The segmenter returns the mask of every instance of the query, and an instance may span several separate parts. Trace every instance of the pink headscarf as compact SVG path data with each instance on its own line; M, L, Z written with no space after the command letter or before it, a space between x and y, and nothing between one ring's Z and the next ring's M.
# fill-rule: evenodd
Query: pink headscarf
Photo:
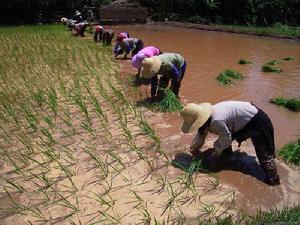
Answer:
M99 25L98 24L95 28L95 29L98 33L100 30L103 30L103 27Z
M159 49L153 46L148 46L139 51L132 59L132 66L138 69L141 68L143 60L146 58L149 58L153 56L159 55L160 51Z

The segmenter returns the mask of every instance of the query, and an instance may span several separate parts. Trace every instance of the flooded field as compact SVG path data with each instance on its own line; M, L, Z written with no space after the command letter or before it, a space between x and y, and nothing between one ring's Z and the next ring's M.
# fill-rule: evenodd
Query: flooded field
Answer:
M94 43L92 34L87 34L85 38L74 38L65 27L58 25L43 26L0 28L0 54L0 122L0 225L32 224L119 224L123 225L138 224L164 224L193 225L203 221L208 224L225 217L240 218L240 209L253 216L259 208L264 210L300 204L300 171L277 160L281 186L271 187L263 182L265 175L257 161L251 142L243 143L239 150L234 142L234 155L226 159L212 155L201 161L192 159L188 151L193 134L183 135L180 131L182 121L177 113L161 113L139 106L149 94L149 86L139 86L134 89L131 81L137 71L133 69L129 60L114 60L110 46ZM299 97L299 44L294 42L192 30L152 26L113 27L116 33L124 30L143 39L146 45L156 45L166 52L171 51L179 52L187 59L188 67L180 95L183 103L204 101L213 103L228 99L252 100L269 114L275 126L277 147L298 137L299 115L268 103L269 98L281 95L288 97ZM244 73L245 79L230 87L221 87L216 80L218 73L227 68L232 68ZM296 60L278 65L284 70L284 74L262 74L259 67L265 62L293 55ZM210 151L216 136L210 135L202 149ZM240 66L236 62L242 58L253 61L251 65Z
M153 45L160 48L164 52L177 52L183 55L187 61L187 71L181 87L180 96L183 103L196 102L194 103L206 102L215 103L226 100L239 100L252 101L266 112L272 120L275 130L275 143L277 148L291 141L296 140L300 133L300 114L269 103L270 99L277 96L300 98L300 43L296 41L275 39L252 36L194 30L151 25L147 26L122 26L114 28L115 32L128 31L132 37L138 37L144 41L145 46ZM254 158L255 153L250 141L240 147L241 152L247 152L246 156L236 154L230 163L239 166L235 169L227 168L220 169L217 173L222 182L231 186L237 191L237 206L245 210L249 213L255 213L257 208L269 209L275 206L292 205L300 202L300 175L299 170L290 168L281 162L277 162L278 168L282 183L279 187L270 187L260 181L264 175ZM174 156L178 153L188 148L193 135L182 135L180 131L181 121L178 114L149 113L149 118L163 140L162 143L167 152ZM225 69L234 69L244 74L246 78L241 81L237 81L235 85L225 87L218 84L216 76ZM282 60L279 68L283 69L283 73L279 74L261 72L261 66L272 60ZM137 72L130 66L130 61L118 60L121 66L122 76L126 77ZM143 86L139 88L142 93L142 99L150 95L149 87ZM206 143L205 148L211 147L216 137L210 136ZM245 65L238 65L240 59L250 60L253 64ZM281 59L288 56L294 57L295 61L285 61Z

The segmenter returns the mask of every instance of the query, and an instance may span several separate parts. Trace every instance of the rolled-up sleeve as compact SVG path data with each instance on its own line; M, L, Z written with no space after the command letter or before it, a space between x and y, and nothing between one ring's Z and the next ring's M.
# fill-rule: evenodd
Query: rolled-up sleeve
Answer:
M229 148L227 147L231 146L232 141L231 132L229 131L227 126L225 122L223 121L214 121L211 125L211 130L220 137L214 142L214 149L217 154L220 155L224 149Z

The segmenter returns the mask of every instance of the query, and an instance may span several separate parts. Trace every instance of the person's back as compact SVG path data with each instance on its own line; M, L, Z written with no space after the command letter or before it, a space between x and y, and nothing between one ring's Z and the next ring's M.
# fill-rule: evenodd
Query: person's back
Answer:
M170 71L172 69L172 65L174 65L178 68L182 67L185 61L183 57L180 54L176 53L164 53L160 55L158 55L158 58L161 60L162 64L161 63L160 74L162 71L162 75L164 71Z
M224 121L231 132L236 132L240 130L255 116L258 111L256 107L250 103L249 102L239 101L224 101L213 105L213 112L211 118L212 119L211 124L215 123L218 121Z

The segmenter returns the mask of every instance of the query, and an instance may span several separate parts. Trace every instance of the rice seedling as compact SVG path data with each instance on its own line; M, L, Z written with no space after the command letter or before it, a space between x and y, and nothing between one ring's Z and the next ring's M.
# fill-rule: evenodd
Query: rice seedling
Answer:
M279 60L273 60L266 63L268 65L273 65L271 66L277 65L281 63Z
M284 160L289 163L293 164L297 166L300 166L300 138L298 138L297 142L293 143L290 143L284 146L278 151L278 155Z
M293 57L289 56L284 58L283 59L283 60L288 61L294 61L296 59Z
M183 106L181 102L179 100L177 96L169 89L168 89L163 99L159 101L154 103L154 106L158 108L158 110L165 112L179 112L183 110Z
M233 80L231 79L235 79L240 80L244 78L244 76L240 73L233 70L230 70L228 69L220 73L217 77L217 79L221 85L229 85L234 84Z
M47 100L43 91L39 89L37 91L32 94L32 98L35 100L39 107L41 107Z
M283 106L293 111L300 111L300 100L296 99L293 98L289 99L282 97L276 97L278 98L274 98L270 100L270 102L280 106Z
M241 59L237 62L242 65L247 64L252 64L252 62L250 61L248 61L244 59Z
M55 115L57 115L57 108L58 104L57 100L58 98L56 90L52 85L50 88L51 89L47 91L46 94L48 98L48 99L47 103Z
M262 66L262 71L265 72L271 72L280 73L283 71L281 69L268 64L266 64Z
M46 141L41 137L39 138L43 139L41 140L47 143L50 143L55 144L56 142L54 138L53 137L53 136L49 130L50 129L45 128L41 128L40 132L41 130L41 132L44 136L45 137L47 138Z

